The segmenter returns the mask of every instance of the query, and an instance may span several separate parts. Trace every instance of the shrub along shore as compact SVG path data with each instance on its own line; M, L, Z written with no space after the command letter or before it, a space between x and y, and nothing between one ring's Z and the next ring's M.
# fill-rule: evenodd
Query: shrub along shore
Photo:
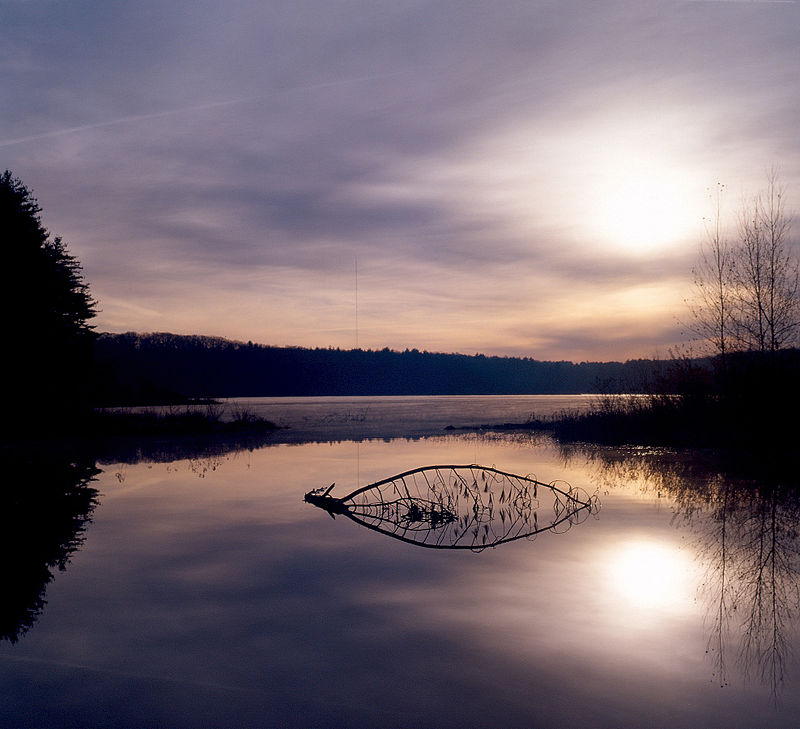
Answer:
M655 390L647 395L599 396L593 407L585 412L563 412L547 418L532 417L525 423L510 423L484 427L501 430L530 430L547 432L563 443L578 442L613 446L622 445L714 450L731 462L746 464L754 474L779 473L786 475L794 473L800 408L800 350L787 350L767 355L744 353L728 357L725 362L716 361L714 369L699 369L689 360L676 361L668 379L663 380Z

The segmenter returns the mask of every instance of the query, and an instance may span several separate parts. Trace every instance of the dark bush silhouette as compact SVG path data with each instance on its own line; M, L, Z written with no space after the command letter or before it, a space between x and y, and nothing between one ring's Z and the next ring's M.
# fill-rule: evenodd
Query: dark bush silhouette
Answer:
M565 413L553 419L532 421L523 425L528 428L550 430L562 441L589 441L607 444L626 444L709 447L728 449L757 458L763 465L784 461L796 451L795 413L800 409L800 349L786 349L774 352L736 352L728 354L724 366L720 357L709 360L676 359L663 378L654 382L651 390L642 397L600 398L594 408L585 413Z
M60 237L52 238L41 222L41 209L29 189L6 170L0 177L0 222L7 272L6 281L0 289L0 304L6 320L6 350L7 390L13 410L10 415L17 425L43 427L72 416L85 402L85 393L92 349L93 331L88 323L96 314L96 305L83 278L80 264L70 253Z

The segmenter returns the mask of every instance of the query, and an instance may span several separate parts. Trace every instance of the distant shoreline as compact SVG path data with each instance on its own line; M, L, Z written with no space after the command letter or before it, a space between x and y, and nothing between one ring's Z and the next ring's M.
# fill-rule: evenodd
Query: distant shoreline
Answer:
M530 358L436 353L416 350L351 350L268 346L209 337L161 333L143 334L131 332L124 334L100 334L94 343L94 367L91 397L96 406L115 407L169 402L181 404L196 398L354 396L515 395L645 392L649 383L661 377L669 364L666 360L633 360L625 362L593 362L541 361Z

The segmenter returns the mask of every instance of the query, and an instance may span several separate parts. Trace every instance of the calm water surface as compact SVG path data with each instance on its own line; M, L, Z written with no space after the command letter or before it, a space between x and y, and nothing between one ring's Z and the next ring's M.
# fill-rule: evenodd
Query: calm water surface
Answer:
M742 490L682 459L641 451L565 452L546 439L467 432L427 437L348 440L332 426L332 441L320 441L314 424L311 442L278 442L249 450L184 453L182 458L102 463L94 485L100 493L82 544L46 588L46 603L27 632L0 642L0 725L19 727L792 727L800 725L800 671L792 649L798 644L795 502ZM600 511L559 534L550 532L476 553L425 549L395 540L303 502L305 492L334 483L337 494L415 467L439 463L481 463L549 482L559 479L600 497ZM377 420L396 418L375 399L356 403ZM357 405L348 404L330 419L349 428Z
M532 417L542 417L566 410L583 410L598 399L596 395L530 395L498 396L485 395L481 396L383 396L379 397L245 398L226 401L229 405L241 406L286 428L277 438L284 441L319 439L324 440L422 436L440 434L447 428L472 428L509 422L522 423Z

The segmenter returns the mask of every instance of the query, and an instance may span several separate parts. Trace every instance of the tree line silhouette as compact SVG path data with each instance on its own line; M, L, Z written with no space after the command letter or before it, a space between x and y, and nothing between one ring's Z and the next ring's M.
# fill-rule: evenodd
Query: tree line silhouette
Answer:
M153 404L199 397L369 395L554 394L639 390L667 365L664 361L636 360L625 362L547 362L526 358L434 353L415 350L352 350L266 346L211 337L129 333L125 334L100 334L95 343L96 401L104 405Z

